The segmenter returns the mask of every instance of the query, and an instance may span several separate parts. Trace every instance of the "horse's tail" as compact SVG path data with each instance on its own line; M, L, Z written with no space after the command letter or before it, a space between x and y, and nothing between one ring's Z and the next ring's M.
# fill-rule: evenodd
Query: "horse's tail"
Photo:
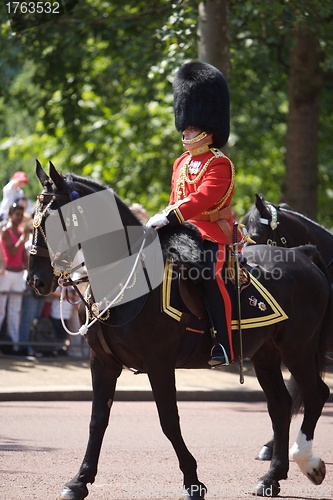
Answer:
M321 377L324 375L328 363L327 352L333 349L333 289L326 265L317 248L313 245L305 245L298 248L310 258L326 278L328 287L330 290L329 300L326 309L325 315L319 332L317 350L317 361L318 371ZM292 415L296 415L303 406L303 399L297 383L292 375L287 383L287 388L292 398Z

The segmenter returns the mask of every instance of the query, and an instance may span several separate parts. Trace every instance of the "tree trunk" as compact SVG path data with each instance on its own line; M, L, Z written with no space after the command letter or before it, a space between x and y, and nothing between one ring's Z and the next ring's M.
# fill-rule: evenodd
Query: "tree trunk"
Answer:
M198 48L199 60L211 64L220 70L228 81L230 70L230 59L229 50L228 27L228 0L205 0L199 4L199 11L198 34L199 35Z
M288 90L289 104L289 110L287 122L286 155L286 181L284 189L284 201L290 204L292 208L315 220L317 210L318 130L320 99L320 94L322 83L320 68L320 53L317 39L315 35L297 33L294 47L291 49L289 62L290 66Z
M230 60L228 30L228 0L205 0L199 4L198 37L198 53L200 61L211 64L221 71L227 81L230 74ZM226 144L222 150L224 154L228 155L228 145Z

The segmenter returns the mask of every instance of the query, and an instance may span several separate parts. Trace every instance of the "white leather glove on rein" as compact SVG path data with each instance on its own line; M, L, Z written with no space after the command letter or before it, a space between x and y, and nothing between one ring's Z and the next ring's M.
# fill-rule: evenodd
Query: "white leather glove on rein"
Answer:
M167 218L164 214L160 213L157 213L149 219L146 225L146 227L152 227L156 229L158 229L168 224L169 222Z

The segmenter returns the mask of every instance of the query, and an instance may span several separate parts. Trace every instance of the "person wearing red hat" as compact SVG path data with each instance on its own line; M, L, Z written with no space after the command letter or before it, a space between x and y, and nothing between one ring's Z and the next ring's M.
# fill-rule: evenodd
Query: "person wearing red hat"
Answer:
M175 225L188 221L196 225L201 233L204 247L206 271L203 277L203 287L212 321L213 343L209 364L213 366L220 365L228 365L234 358L231 337L231 305L224 278L228 247L232 242L232 220L231 205L234 189L234 168L232 163L221 151L228 141L230 125L229 120L229 90L225 79L221 72L212 65L198 61L184 64L177 72L174 82L174 108L176 129L182 133L182 143L186 151L174 162L171 185L172 187L169 204L164 210L149 219L147 226L158 229L167 224Z
M8 220L8 211L11 206L16 202L18 198L24 197L24 193L22 187L28 184L28 179L26 173L23 171L16 171L8 183L4 186L3 191L3 197L0 206L0 220Z

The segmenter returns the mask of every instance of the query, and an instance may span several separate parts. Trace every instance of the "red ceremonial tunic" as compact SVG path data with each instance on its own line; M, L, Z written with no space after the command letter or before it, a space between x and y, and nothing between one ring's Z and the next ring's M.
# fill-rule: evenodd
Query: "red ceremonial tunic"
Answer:
M180 223L188 220L196 225L204 239L209 239L220 244L230 244L233 224L230 205L234 189L234 169L230 160L218 149L212 148L201 154L191 156L190 152L186 152L176 160L173 166L172 187L169 204L164 211L171 223ZM226 232L225 227L226 222L228 227ZM224 220L222 224L217 221Z

